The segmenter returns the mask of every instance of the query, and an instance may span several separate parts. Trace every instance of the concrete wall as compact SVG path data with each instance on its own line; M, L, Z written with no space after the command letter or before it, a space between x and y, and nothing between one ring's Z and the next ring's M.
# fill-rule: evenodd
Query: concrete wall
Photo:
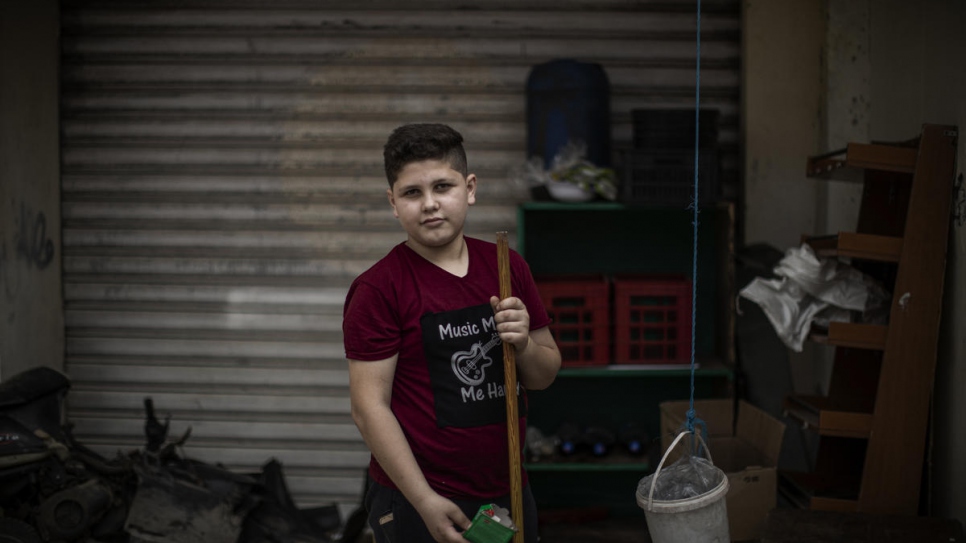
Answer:
M744 35L745 189L744 242L765 242L784 249L796 243L801 232L835 232L854 223L858 194L852 187L804 180L804 156L836 148L849 141L873 140L894 141L916 136L923 122L959 125L961 134L966 125L966 72L961 66L966 50L966 3L959 0L868 0L846 3L821 0L794 0L787 2L748 0L744 6ZM966 437L961 428L966 417L966 398L957 392L966 380L966 266L966 217L952 224L945 288L945 301L934 400L934 436L930 459L930 514L966 521ZM825 388L828 368L824 352L811 352L792 359L796 391ZM966 170L966 136L959 136L958 171ZM959 211L966 214L966 203L959 204Z
M743 219L745 243L767 242L782 250L797 244L802 233L814 231L818 189L816 183L805 178L805 157L822 150L823 48L825 29L824 2L817 0L792 0L777 2L766 0L749 0L745 2L743 33L743 109L745 128L745 211Z
M745 244L766 243L782 251L798 244L803 233L815 232L824 214L817 212L827 193L823 184L805 177L805 157L826 150L824 109L825 91L824 41L826 33L825 0L792 0L777 2L766 0L749 0L744 3L742 56L745 159L744 215L740 218ZM800 393L821 393L828 379L829 367L823 350L807 343L802 353L788 352L794 391Z
M59 9L57 0L15 0L0 4L0 379L5 379L28 367L42 365L63 369L64 333L61 279L61 258L58 79L59 61Z

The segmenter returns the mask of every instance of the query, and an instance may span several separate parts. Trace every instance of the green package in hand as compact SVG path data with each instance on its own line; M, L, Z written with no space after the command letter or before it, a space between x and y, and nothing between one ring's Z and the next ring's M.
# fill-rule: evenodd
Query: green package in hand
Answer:
M471 526L462 534L465 539L473 543L506 543L510 541L517 529L509 515L509 511L494 504L482 505L472 520Z

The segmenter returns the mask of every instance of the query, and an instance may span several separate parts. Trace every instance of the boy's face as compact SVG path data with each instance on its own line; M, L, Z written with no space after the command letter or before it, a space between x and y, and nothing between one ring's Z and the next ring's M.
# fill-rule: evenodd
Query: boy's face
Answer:
M472 173L464 179L461 173L453 170L445 160L426 160L410 163L403 168L394 184L387 192L394 214L408 235L410 244L417 244L415 248L439 249L461 239L464 224L469 206L475 204L476 177Z

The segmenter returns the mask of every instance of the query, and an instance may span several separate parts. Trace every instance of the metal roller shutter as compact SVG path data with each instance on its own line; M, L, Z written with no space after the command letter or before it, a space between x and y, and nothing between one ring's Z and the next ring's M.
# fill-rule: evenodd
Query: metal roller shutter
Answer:
M380 148L392 127L412 121L447 121L465 134L471 169L482 178L467 233L490 240L496 230L515 230L516 205L526 196L510 179L510 170L526 158L525 83L531 66L559 57L602 63L611 81L614 147L630 145L632 108L693 105L694 66L693 1L602 1L355 2L175 0L67 1L63 4L62 127L64 258L68 372L74 383L69 406L79 439L106 454L142 445L142 399L151 395L161 413L171 413L173 435L193 427L186 454L241 470L254 470L273 456L283 463L292 491L300 505L357 504L369 454L351 420L341 338L341 308L348 283L404 237L386 203ZM703 104L719 109L726 195L737 184L740 22L738 1L704 1L702 82Z

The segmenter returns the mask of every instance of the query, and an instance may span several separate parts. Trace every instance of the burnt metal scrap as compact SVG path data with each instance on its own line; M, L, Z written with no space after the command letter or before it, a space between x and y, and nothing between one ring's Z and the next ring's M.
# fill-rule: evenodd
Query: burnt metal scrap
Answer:
M156 418L152 399L145 398L145 447L109 460L75 440L64 417L64 402L71 384L66 375L50 368L40 367L25 371L0 384L0 540L11 543L329 543L353 541L358 534L342 529L336 505L301 511L290 498L280 463L272 458L257 474L242 474L182 456L180 446L189 438L190 430L173 442L168 440L168 419L162 422Z

